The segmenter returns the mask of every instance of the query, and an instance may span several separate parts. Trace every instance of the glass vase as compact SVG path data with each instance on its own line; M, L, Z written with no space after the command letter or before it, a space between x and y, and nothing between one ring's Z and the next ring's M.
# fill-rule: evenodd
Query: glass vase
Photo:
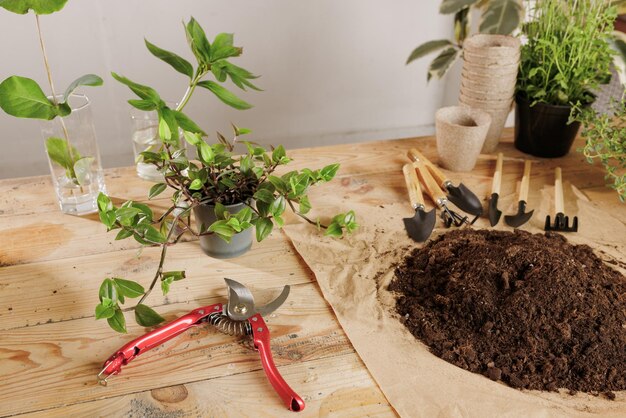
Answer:
M158 131L159 119L156 111L144 111L134 108L130 110L131 126L131 136L136 165L136 171L138 176L143 179L154 182L164 182L164 176L154 164L144 163L140 154L141 152L148 151L158 153L161 151L162 142L159 137ZM185 142L182 136L182 131L179 129L178 148L185 148ZM175 109L177 105L176 103L166 102L168 107Z
M82 215L97 212L97 197L100 192L106 192L99 150L92 118L90 102L86 96L78 94L72 94L67 100L72 110L71 114L63 118L57 117L53 120L41 122L41 130L51 172L53 186L57 195L60 208L64 213L75 215ZM57 95L57 101L62 101L62 97Z

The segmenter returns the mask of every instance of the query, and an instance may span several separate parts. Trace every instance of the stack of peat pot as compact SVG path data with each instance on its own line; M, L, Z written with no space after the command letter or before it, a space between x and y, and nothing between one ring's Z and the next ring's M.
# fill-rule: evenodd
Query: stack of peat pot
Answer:
M477 34L467 39L463 45L463 64L459 102L463 105L476 109L483 110L491 115L491 125L482 149L482 153L490 153L494 151L498 144L505 123L513 102L520 57L520 41L516 37L501 35Z

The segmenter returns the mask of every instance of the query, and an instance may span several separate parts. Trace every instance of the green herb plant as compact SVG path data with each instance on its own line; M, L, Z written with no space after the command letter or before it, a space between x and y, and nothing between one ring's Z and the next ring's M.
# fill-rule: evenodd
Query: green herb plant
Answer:
M165 271L164 265L167 249L181 240L185 234L197 237L214 234L228 242L236 233L255 227L257 241L262 241L270 234L275 226L283 227L283 215L287 207L311 224L326 230L326 235L338 237L357 228L354 211L335 215L327 226L306 216L312 207L306 192L312 186L332 180L339 168L339 164L332 164L317 170L306 169L290 171L278 177L274 170L291 162L282 145L268 150L258 144L239 140L242 136L250 133L249 129L233 126L233 137L231 141L218 132L216 142L211 144L206 141L207 134L183 111L197 87L208 90L224 103L236 109L247 109L252 106L221 85L229 79L237 88L259 90L252 82L257 77L247 70L231 63L230 59L242 55L242 48L234 46L232 34L220 33L209 43L204 31L193 17L184 27L188 43L197 64L195 68L186 59L146 41L148 51L188 78L188 86L178 106L170 109L153 88L136 83L123 76L113 73L113 77L130 88L139 97L128 101L131 106L144 111L156 111L159 119L158 131L160 143L156 151L144 151L139 155L144 163L153 164L164 175L164 182L155 184L149 191L148 198L152 199L168 189L172 190L171 205L162 215L156 216L150 207L142 203L127 200L117 208L108 196L100 194L98 199L99 217L108 230L118 230L116 240L133 238L144 246L161 246L161 254L159 264L148 289L136 282L120 278L105 278L99 290L99 303L95 311L96 319L106 319L111 328L119 332L126 332L126 324L122 306L127 298L140 298L133 308L136 322L143 326L154 326L164 319L144 302L158 282L165 296L173 283L185 278L185 271ZM199 205L213 205L217 219L214 223L194 228L191 221L192 210ZM182 147L178 146L179 132L187 143L197 150L198 160L190 160ZM247 151L242 155L232 154L236 142L244 143ZM229 213L227 205L245 203L247 207L236 213Z
M444 39L429 41L415 48L408 58L406 64L437 51L441 51L431 63L428 70L427 79L436 78L442 78L461 54L464 40L469 36L471 21L470 21L472 9L479 9L481 13L479 28L479 33L509 35L518 28L523 18L522 0L442 0L440 7L440 14L454 15L454 40Z
M609 82L611 75L610 69L614 54L610 44L613 38L613 23L617 15L617 9L609 0L579 0L573 1L551 0L539 0L529 7L530 19L523 27L523 33L527 39L521 50L521 59L517 85L517 94L530 102L531 106L537 103L544 103L554 105L586 105L594 101L593 91L601 85Z
M616 190L621 201L626 203L626 103L623 96L622 101L613 103L611 111L604 113L599 113L590 107L577 107L573 113L573 119L582 122L581 136L585 139L585 145L580 150L584 155L589 163L593 164L599 161L606 171L605 177L610 187Z
M37 82L29 78L16 75L9 77L0 83L0 107L8 114L16 117L49 120L59 117L60 123L64 134L64 138L51 137L46 139L46 150L49 157L53 162L64 168L67 178L82 188L83 184L94 158L90 156L81 156L76 148L71 144L70 137L63 118L71 114L72 110L68 103L68 99L78 86L98 86L103 84L103 80L96 75L92 74L83 75L72 82L65 90L62 96L57 96L53 81L40 24L39 16L53 13L61 10L68 0L0 0L0 7L18 14L27 14L31 9L34 13L35 21L46 73L52 96L47 96Z

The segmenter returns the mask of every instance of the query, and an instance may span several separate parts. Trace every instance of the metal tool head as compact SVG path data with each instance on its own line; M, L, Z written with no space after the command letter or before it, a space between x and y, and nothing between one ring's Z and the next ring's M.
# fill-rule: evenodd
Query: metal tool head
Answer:
M281 293L277 298L265 305L259 307L255 306L253 295L247 287L240 283L232 279L224 278L229 289L228 302L226 305L226 312L229 318L238 321L242 321L247 319L256 314L266 316L280 307L288 297L290 289L289 285L285 285Z
M569 224L569 217L564 215L563 213L557 213L557 214L554 220L554 224L551 224L551 220L550 215L547 215L546 218L544 230L547 231L570 232L577 232L578 228L578 219L575 215L571 226Z
M433 231L436 220L436 214L434 209L426 212L423 205L420 205L416 208L414 217L403 219L406 230L410 238L411 238L417 242L422 242L426 241Z
M531 212L526 212L526 202L522 200L518 202L518 212L514 215L505 215L505 223L510 226L516 228L524 224L529 221L532 217L534 210L529 211Z
M445 185L448 192L447 199L460 209L465 212L475 216L480 216L483 212L482 204L478 197L461 182L457 187L449 183Z
M492 193L489 201L488 214L489 220L492 227L496 225L499 221L501 217L502 213L497 207L498 203L499 195L496 193Z

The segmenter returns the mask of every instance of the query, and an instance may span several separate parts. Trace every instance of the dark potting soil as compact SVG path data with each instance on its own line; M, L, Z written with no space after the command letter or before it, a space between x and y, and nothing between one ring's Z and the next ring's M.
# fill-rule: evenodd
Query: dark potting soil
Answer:
M411 252L397 268L389 289L399 293L396 308L406 326L415 337L427 344L435 355L462 368L506 383L512 387L550 391L565 388L570 390L604 394L612 400L615 396L613 391L626 390L626 277L610 267L595 255L589 246L569 244L563 236L555 233L533 234L523 231L466 230L453 230Z

